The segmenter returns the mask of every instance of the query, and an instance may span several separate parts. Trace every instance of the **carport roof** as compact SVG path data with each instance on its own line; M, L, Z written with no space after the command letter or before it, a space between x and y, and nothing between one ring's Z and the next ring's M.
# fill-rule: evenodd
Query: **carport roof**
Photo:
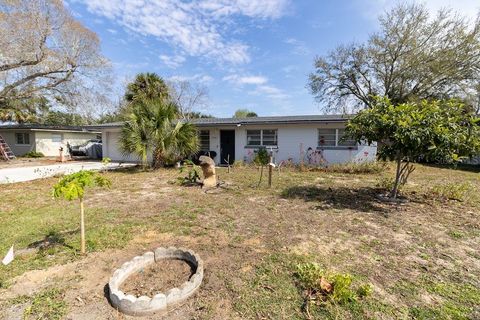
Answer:
M344 122L353 117L353 115L340 115L309 115L287 116L254 117L244 118L207 118L191 119L190 121L197 126L201 127L222 126L235 126L253 124L301 124L310 123L333 122ZM113 123L108 123L96 126L99 128L118 127L123 126L123 122L115 122Z

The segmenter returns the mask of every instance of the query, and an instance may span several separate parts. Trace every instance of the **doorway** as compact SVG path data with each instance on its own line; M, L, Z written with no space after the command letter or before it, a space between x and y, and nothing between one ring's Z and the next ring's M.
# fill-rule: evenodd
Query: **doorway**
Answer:
M220 164L224 164L225 165L230 164L234 164L233 163L235 159L235 130L220 130Z

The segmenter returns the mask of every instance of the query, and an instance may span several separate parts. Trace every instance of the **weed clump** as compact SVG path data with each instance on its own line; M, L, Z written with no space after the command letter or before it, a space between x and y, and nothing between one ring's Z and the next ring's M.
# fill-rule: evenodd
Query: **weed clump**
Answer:
M35 295L32 301L32 304L24 310L24 319L53 319L51 320L62 319L66 315L67 311L67 304L63 299L64 295L63 291L59 289L53 288L39 293Z
M469 182L462 183L449 183L445 184L437 185L432 188L432 193L436 198L440 198L442 200L454 200L462 202L466 200L470 194L474 191L474 186Z
M24 157L27 158L41 158L46 156L41 152L31 151L22 156Z
M198 185L200 179L199 170L199 166L195 165L192 161L188 160L185 160L184 164L185 165L180 168L180 173L187 171L187 175L183 177L179 177L177 178L180 185L185 186L189 186Z
M373 287L369 284L355 284L355 277L347 273L339 273L321 268L319 264L310 262L297 265L296 275L299 287L303 290L304 298L304 310L308 316L310 305L323 306L330 304L336 304L343 305L356 302L361 299L370 296L373 291Z
M376 187L383 190L391 190L393 187L395 182L393 177L382 175L382 176L378 178L376 183ZM401 187L403 186L399 186L399 190Z

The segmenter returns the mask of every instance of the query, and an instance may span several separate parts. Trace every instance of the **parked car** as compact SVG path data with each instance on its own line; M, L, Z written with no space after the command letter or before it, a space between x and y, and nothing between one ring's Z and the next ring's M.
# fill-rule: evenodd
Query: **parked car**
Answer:
M101 159L102 157L102 140L100 139L92 139L81 145L73 146L69 144L67 144L68 150L71 156L81 156L88 157L94 159Z

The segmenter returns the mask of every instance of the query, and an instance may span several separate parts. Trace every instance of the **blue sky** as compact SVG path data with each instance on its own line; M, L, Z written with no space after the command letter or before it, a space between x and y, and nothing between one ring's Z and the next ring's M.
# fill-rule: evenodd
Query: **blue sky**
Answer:
M249 108L262 116L273 115L318 114L321 110L306 87L309 73L313 71L313 63L315 55L323 55L340 44L352 41L364 41L377 27L377 16L392 5L394 1L382 0L189 0L67 0L67 5L77 19L100 36L103 54L112 62L118 95L122 94L123 86L139 72L154 72L166 79L183 79L206 86L209 92L209 106L203 112L222 117L231 116L237 108ZM478 0L431 0L424 2L432 12L442 7L450 7L473 19L479 7Z

